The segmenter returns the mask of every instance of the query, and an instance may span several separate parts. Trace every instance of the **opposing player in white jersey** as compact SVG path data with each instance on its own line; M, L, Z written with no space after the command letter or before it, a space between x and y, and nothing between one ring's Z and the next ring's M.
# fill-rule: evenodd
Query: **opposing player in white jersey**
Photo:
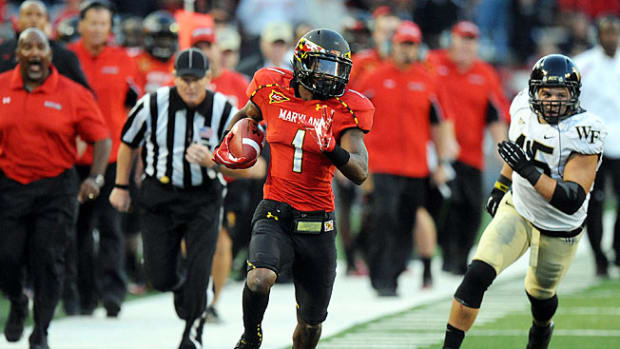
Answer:
M510 108L511 120L508 140L498 144L498 152L505 162L498 180L487 203L487 210L494 217L483 233L476 252L465 276L455 293L445 336L444 348L459 348L465 335L476 319L484 293L498 274L513 263L530 248L530 260L525 282L525 291L530 301L533 321L529 334L528 349L544 349L548 347L553 329L552 318L558 306L556 289L569 267L582 234L582 226L585 220L589 196L602 156L604 140L608 133L601 119L579 107L580 74L571 59L562 55L549 55L540 59L532 69L528 88L517 95Z

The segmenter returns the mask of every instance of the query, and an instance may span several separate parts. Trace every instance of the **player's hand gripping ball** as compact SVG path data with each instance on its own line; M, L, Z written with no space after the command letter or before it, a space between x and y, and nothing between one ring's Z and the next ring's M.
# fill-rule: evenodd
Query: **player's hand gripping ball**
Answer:
M258 123L254 120L250 118L245 118L236 122L228 134L224 138L222 142L216 149L214 153L214 161L229 168L237 169L248 168L255 164L261 152L264 145L265 137L264 133L259 127Z

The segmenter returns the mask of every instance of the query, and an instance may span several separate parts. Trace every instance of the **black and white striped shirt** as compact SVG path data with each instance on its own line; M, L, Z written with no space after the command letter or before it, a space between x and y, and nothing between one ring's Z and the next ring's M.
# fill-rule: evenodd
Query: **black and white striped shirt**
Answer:
M163 183L170 183L176 187L185 188L202 185L216 178L216 172L186 161L185 156L188 147L193 143L202 143L213 151L230 119L238 110L220 93L208 91L204 100L200 105L189 110L177 92L176 87L163 87L142 97L131 111L122 131L121 141L133 148L143 147L142 153L145 169L145 175L159 179Z

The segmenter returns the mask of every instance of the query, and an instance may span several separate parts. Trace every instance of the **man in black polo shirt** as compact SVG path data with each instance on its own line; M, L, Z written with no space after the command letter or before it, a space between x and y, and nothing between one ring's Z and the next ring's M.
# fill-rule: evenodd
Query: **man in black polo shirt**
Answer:
M110 203L120 211L127 212L131 204L128 188L131 165L141 146L145 166L144 171L145 177L139 194L138 205L142 212L142 230L146 275L155 289L162 291L173 291L175 307L178 316L187 321L179 349L192 349L201 348L203 327L205 319L207 285L219 230L225 183L215 163L211 161L213 148L217 145L225 126L233 114L237 111L223 95L206 90L210 79L207 59L200 50L192 48L179 53L175 62L175 86L161 88L143 97L132 110L122 132L122 143L119 149L115 187L110 196ZM186 243L185 265L187 270L179 276L177 263L182 239Z

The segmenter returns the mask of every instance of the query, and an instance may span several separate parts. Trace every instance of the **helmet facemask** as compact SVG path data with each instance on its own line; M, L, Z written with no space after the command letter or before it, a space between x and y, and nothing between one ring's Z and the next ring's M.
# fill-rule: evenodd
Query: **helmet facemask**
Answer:
M350 52L343 53L339 52L329 52L321 47L309 41L302 38L296 48L292 62L295 81L313 93L313 98L323 100L343 95L349 79L352 63L348 56Z
M579 109L579 87L576 82L568 81L561 83L556 83L544 82L540 80L530 80L529 95L529 101L531 109L544 120L548 123L554 125L576 113ZM552 101L548 100L541 100L538 95L541 88L545 87L566 87L569 91L570 98L565 100L556 100Z

